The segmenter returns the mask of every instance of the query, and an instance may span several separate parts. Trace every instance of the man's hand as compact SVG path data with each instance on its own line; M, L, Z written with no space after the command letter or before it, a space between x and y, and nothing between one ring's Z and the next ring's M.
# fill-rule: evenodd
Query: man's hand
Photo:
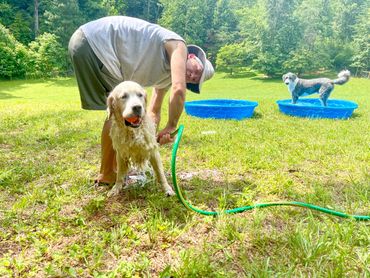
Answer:
M161 145L163 145L169 143L173 143L175 140L175 136L171 136L171 133L175 132L176 128L170 127L166 127L158 133L157 138L157 142Z

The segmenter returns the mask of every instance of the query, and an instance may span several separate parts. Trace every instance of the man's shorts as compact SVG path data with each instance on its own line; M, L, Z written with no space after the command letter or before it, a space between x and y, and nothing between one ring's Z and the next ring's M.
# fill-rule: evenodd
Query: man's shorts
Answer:
M106 99L108 95L119 82L113 78L103 64L94 53L87 40L82 30L78 29L72 36L69 42L69 46L68 48L74 69L78 85L82 107L83 109L92 110L106 110Z

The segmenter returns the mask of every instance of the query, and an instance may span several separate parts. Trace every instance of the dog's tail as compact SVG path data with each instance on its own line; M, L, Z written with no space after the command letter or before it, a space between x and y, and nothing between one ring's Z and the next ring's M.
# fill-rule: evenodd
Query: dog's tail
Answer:
M350 71L348 70L343 70L338 74L338 78L334 80L333 81L334 84L342 85L346 83L349 80L350 76Z

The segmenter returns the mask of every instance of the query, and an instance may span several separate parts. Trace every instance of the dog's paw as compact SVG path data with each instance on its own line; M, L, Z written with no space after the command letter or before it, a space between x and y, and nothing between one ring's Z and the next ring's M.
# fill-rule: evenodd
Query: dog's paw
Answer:
M166 196L168 197L176 195L174 191L170 188L171 189L167 189L166 192Z
M122 185L120 184L115 184L114 186L107 194L108 197L117 196L120 192L122 188Z

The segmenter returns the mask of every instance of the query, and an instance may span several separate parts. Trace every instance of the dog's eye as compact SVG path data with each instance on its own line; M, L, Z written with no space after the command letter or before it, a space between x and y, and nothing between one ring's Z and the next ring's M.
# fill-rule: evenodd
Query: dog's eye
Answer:
M127 94L124 94L124 96L123 94L121 98L123 99L127 99L128 95L127 97Z
M139 98L143 97L143 94L141 93L137 93L137 95Z

